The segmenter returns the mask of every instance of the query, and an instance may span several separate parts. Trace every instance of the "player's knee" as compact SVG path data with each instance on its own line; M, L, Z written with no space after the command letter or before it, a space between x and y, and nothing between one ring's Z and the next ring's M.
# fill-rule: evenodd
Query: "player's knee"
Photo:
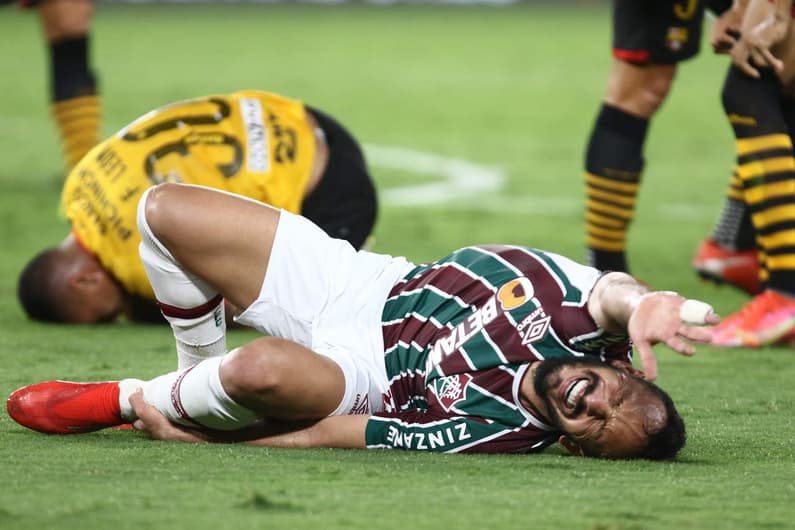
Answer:
M143 205L144 215L146 222L155 235L160 235L163 230L173 224L171 218L175 209L170 205L174 202L174 196L179 193L179 185L172 183L164 183L153 187L148 190L142 200L145 201Z
M661 107L670 91L676 72L675 68L668 65L653 65L642 69L620 70L618 74L612 77L608 85L607 102L628 112L648 119L652 117Z
M224 388L231 398L245 402L252 397L278 391L289 369L289 361L280 345L283 340L273 337L263 337L233 351L224 359L220 369L221 380Z
M92 0L69 1L58 0L42 3L39 7L42 25L48 42L55 42L66 39L86 36L90 32L93 13L93 4Z

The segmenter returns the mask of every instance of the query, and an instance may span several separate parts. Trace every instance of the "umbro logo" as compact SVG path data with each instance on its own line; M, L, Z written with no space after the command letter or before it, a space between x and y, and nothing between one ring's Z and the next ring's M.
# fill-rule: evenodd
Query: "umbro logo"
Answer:
M539 341L547 334L551 321L551 317L545 313L542 307L539 307L524 318L516 328L522 338L522 344L525 345Z

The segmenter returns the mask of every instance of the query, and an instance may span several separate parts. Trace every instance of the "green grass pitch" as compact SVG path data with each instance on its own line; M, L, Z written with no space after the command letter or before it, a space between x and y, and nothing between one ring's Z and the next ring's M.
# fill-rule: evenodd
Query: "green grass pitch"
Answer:
M564 7L450 8L418 6L99 6L94 29L94 55L104 98L104 127L107 135L142 113L170 101L208 93L258 87L298 97L338 117L366 145L384 202L376 233L376 250L427 261L465 244L492 242L522 243L583 258L582 151L603 91L609 59L609 11L604 4L587 2ZM535 456L462 456L373 451L273 450L240 446L192 446L151 442L132 431L109 431L74 437L50 437L22 429L0 412L0 529L248 528L516 529L782 529L795 527L795 352L785 348L730 351L704 347L690 360L659 347L660 383L673 394L688 423L689 443L679 460L669 463L591 461L573 458L554 448ZM0 9L0 238L0 395L44 379L98 380L125 376L150 377L173 368L172 340L168 328L126 325L74 328L33 324L25 320L13 292L18 271L36 250L58 242L68 230L56 213L62 161L47 108L46 56L35 14ZM733 159L733 141L718 100L727 60L705 51L682 68L671 97L651 129L647 152L647 169L630 240L633 271L650 284L710 301L725 315L746 300L730 290L701 284L688 268L695 245L708 233L721 204ZM440 185L442 203L417 204L431 189L412 187ZM405 167L388 163L384 150L406 148ZM230 335L233 346L253 336L240 330Z

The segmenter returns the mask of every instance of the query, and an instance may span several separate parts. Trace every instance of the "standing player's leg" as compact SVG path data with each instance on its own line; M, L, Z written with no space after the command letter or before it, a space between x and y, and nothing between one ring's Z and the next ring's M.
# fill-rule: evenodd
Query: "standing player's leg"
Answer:
M795 328L795 159L788 125L785 119L781 83L772 70L761 70L762 76L758 79L749 78L733 67L729 74L738 90L723 97L735 97L734 107L743 110L732 123L737 140L738 174L742 182L744 200L750 211L758 243L765 257L764 265L768 275L765 290L755 297L738 312L724 320L714 331L713 343L726 346L756 346L777 342Z
M42 29L49 46L51 94L53 114L60 133L68 172L100 139L100 100L95 76L90 66L89 47L89 36L94 7L92 0L43 0L38 6Z
M632 0L613 0L613 60L605 97L588 142L585 161L587 246L589 264L603 270L629 271L625 253L627 230L632 221L644 163L643 150L650 121L666 99L676 74L676 64L698 54L704 10L704 2L681 2L670 0L639 2Z
M628 266L625 254L627 230L632 219L644 163L643 152L649 121L659 108L669 91L676 72L674 65L635 65L620 59L613 59L606 95L588 142L585 164L585 176L587 195L586 221L587 229L588 260L591 265L603 270L627 271Z
M722 91L721 98L727 119L734 129L737 142L737 164L731 177L725 201L711 236L700 245L692 263L695 270L702 277L720 283L727 283L753 295L758 294L768 274L760 262L765 255L757 249L756 237L752 222L750 209L744 200L743 181L739 174L739 167L755 154L740 151L751 138L761 135L769 119L759 113L765 108L752 103L770 97L770 87L765 83L750 83L729 67Z

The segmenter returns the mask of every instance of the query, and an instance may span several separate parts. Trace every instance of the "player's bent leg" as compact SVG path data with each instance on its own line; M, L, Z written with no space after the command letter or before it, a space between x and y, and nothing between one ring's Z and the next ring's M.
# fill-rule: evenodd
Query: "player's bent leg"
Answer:
M188 368L207 358L226 354L226 334L225 315L223 299L216 289L186 270L154 234L146 218L144 205L150 190L147 190L142 197L137 214L137 224L141 238L139 253L157 302L162 314L170 324L175 337L179 371Z
M162 184L149 190L146 196L142 197L139 207L144 209L145 218L153 234L184 268L220 293L238 308L248 307L259 294L267 268L280 213L270 206L236 195L199 186L180 184Z
M343 371L334 361L294 342L274 337L262 337L230 353L223 361L220 368L220 379L229 396L236 401L265 417L292 420L320 418L327 416L336 410L344 396L346 383Z

